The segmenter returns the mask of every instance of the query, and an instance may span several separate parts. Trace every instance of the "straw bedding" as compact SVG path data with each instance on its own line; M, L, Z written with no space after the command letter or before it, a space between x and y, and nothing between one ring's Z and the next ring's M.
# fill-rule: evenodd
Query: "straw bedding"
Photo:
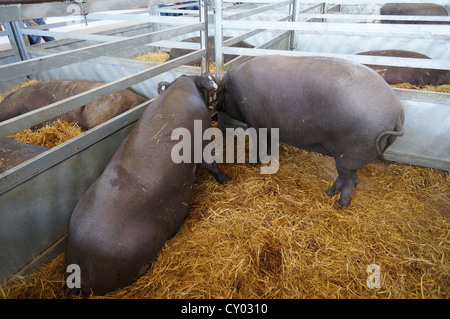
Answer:
M449 298L449 243L450 173L446 171L378 160L359 170L360 181L349 208L340 211L334 204L339 196L329 197L324 190L331 186L336 176L333 159L280 144L280 169L275 175L261 175L259 166L244 164L220 164L222 170L233 179L227 185L219 185L206 171L198 170L195 179L194 194L187 218L177 234L168 240L147 274L129 286L98 298ZM62 253L30 278L15 278L15 285L3 286L0 296L7 298L63 298L67 296L64 278L65 271ZM373 289L367 287L367 267L372 264L380 265L381 287Z
M150 52L146 54L139 56L135 58L137 60L153 62L157 62L162 63L166 62L169 58L169 53L164 51L157 51L155 52ZM208 69L210 73L216 74L216 69L215 62L211 62L209 63L208 64ZM197 65L195 66L199 66L201 65Z
M390 86L394 88L412 89L419 90L432 91L446 93L450 93L450 85L446 85L434 86L430 85L422 86L413 85L409 83L403 83L399 84L395 84Z
M47 124L43 127L35 130L29 129L24 130L14 134L9 137L23 143L28 144L49 147L47 148L52 148L72 138L77 136L84 131L79 127L77 123L71 123L57 119L55 122Z
M154 52L150 52L146 54L139 56L138 56L134 59L144 61L157 62L161 63L166 62L169 58L169 53L164 51L158 51Z

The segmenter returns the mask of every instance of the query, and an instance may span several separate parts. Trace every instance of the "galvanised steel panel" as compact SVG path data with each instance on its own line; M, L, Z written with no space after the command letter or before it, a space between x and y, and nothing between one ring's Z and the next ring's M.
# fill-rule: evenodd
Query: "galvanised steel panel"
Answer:
M444 170L450 170L450 94L446 94L448 98L447 103L439 103L428 101L424 101L409 99L400 99L405 112L404 136L397 138L393 145L389 147L384 156L385 159L403 162L418 165L436 168Z
M8 65L0 66L0 72L2 76L0 80L5 81L19 77L44 71L80 61L92 59L103 55L107 55L122 50L127 47L135 47L158 41L163 40L179 35L200 30L204 28L204 23L196 23L191 25L178 27L137 36L131 37L124 39L95 45L66 52L59 53L38 59L33 59L15 63Z
M2 6L0 12L0 21L4 22L38 18L45 17L55 17L68 16L83 13L92 13L104 11L129 9L130 8L137 8L149 5L157 5L167 3L171 3L171 0L129 0L125 1L121 0L89 0L91 1L81 3L72 1L70 2L50 3L19 5L19 4Z
M17 272L49 247L67 232L71 214L78 201L84 193L102 172L117 148L133 127L127 126L86 149L42 172L4 193L0 197L0 281ZM51 155L49 150L46 155Z
M103 57L96 59L82 62L43 72L38 75L42 81L57 80L87 80L103 82L108 82L115 81L125 76L135 74L151 67L161 65L158 63L120 58ZM151 77L130 87L131 90L147 98L152 98L158 96L157 88L157 84L162 81L166 81L171 82L183 74L200 74L199 68L190 66L181 66L173 69L169 72L165 72Z
M173 68L186 62L192 59L198 58L204 54L204 50L199 50L162 64L155 66L132 75L125 76L119 79L90 90L77 94L73 96L18 116L12 119L6 120L0 123L0 137L6 137L19 131L53 118L68 111L96 100L118 91L132 86L156 75L169 71ZM53 57L54 55L49 56Z

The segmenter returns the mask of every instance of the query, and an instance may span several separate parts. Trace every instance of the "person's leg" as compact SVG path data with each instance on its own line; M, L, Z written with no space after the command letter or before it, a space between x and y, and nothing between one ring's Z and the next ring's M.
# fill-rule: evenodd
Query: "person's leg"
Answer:
M54 37L50 36L42 36L42 38L43 38L45 42L54 41L55 39ZM39 25L46 25L45 20L42 18L40 18L35 20ZM44 31L49 31L49 29L44 29Z
M35 44L39 44L41 40L41 37L39 36L33 35L29 35L27 36L31 45ZM37 24L38 23L34 20L24 20L24 23L27 28ZM30 21L34 22L34 24L31 23Z

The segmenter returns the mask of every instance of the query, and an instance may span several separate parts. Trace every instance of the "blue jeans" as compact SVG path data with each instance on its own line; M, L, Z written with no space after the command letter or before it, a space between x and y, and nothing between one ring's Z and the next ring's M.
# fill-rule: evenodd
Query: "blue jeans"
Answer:
M160 13L161 16L179 16L183 14L179 13L181 14L170 13ZM200 8L196 5L194 6L183 8L180 10L197 10ZM159 7L167 7L172 6L174 5L159 5ZM190 3L194 3L196 2L192 2L188 1L190 2L183 2L185 3L183 4ZM184 3L182 2L180 2L179 4Z
M54 37L48 36L44 36L28 35L28 38L30 42L30 44L38 44L41 42L41 38L43 38L45 42L54 41L55 39ZM46 24L43 18L38 18L40 19L33 19L33 21L39 25L44 25ZM24 22L27 27L29 27L32 25L27 21L25 20ZM48 29L44 29L44 31L49 31Z

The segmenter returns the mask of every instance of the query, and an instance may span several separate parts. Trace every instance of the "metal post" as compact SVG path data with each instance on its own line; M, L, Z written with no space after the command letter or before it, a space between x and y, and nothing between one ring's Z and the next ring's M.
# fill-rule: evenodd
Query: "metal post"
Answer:
M28 52L24 38L24 36L21 31L21 27L23 27L23 21L13 21L11 22L5 22L4 25L7 32L8 36L14 55L16 62L24 61L31 59L31 57ZM26 75L28 79L39 79L37 74Z
M205 54L202 58L201 69L201 73L208 72L209 70L209 65L208 60L209 62L208 45L208 7L207 0L199 0L199 14L200 22L204 21L205 25L205 29L200 31L201 47L201 49L206 49Z
M294 22L298 22L299 20L299 8L300 4L299 1L301 0L295 0L293 1L292 10L292 21ZM297 47L297 36L298 32L294 30L292 30L290 36L290 40L289 49L291 50L295 50Z
M26 60L30 59L30 56L27 50L26 44L25 41L24 36L21 31L21 28L25 27L22 21L12 21L11 24L12 29L15 36L15 39L21 56L21 60Z
M323 2L320 7L320 12L321 14L325 14L326 12L326 7L327 7L325 2ZM322 18L321 17L320 22L326 22L326 19Z
M13 22L4 22L3 24L7 33L8 37L12 50L14 54L14 58L16 62L19 62L23 60L21 56L19 48L17 44L16 37L13 30L12 23Z
M157 16L158 14L158 9L157 11L158 6L156 5L151 5L150 1L148 6L149 14L150 15ZM152 23L151 29L150 27L151 32L155 32L160 31L160 27L159 23L153 22ZM157 46L157 50L160 50L159 46L158 48Z
M21 0L0 0L0 4L32 4L50 2L60 2L60 0L29 0L25 1Z
M223 61L223 31L222 24L223 20L222 11L222 0L215 0L215 15L214 13L215 19L215 52L216 70L216 74L219 79L223 78L223 73L224 68Z

